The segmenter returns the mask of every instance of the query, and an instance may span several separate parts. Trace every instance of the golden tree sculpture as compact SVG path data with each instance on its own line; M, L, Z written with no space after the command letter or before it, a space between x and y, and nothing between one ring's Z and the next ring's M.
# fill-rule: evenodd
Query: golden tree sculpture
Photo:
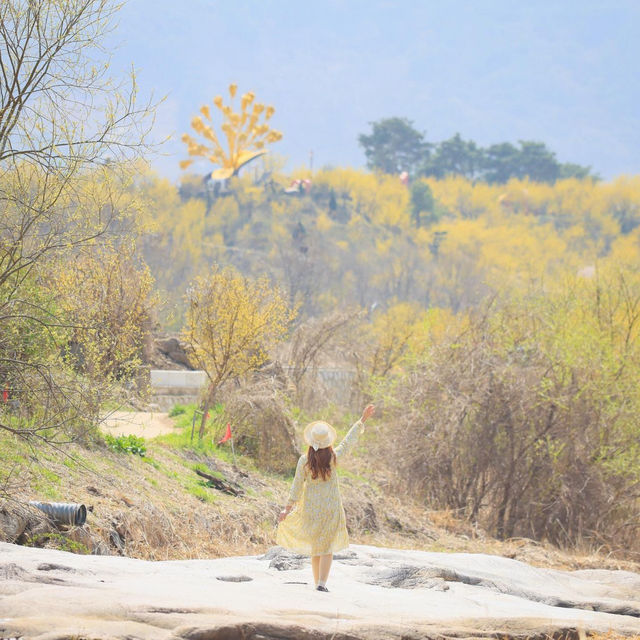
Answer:
M224 120L219 128L226 139L226 147L214 130L211 111L209 105L203 105L200 110L201 116L195 116L191 122L191 126L196 133L206 139L206 144L201 143L185 132L181 140L186 144L189 156L197 156L204 157L220 167L212 172L211 177L215 179L225 179L237 174L240 168L255 158L266 153L265 145L279 141L282 137L282 133L270 127L268 123L275 111L274 107L255 102L255 94L250 91L241 96L240 112L234 111L231 105L224 105L222 96L216 96L212 102L221 113ZM229 85L230 102L235 98L237 91L237 84ZM180 168L185 169L195 161L191 158L180 162Z

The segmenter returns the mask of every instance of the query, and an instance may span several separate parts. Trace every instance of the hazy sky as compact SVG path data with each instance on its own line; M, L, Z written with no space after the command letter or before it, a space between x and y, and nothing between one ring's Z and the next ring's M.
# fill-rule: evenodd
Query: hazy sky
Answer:
M160 173L172 178L179 177L178 161L186 156L179 138L201 106L236 81L240 93L253 89L259 100L277 107L271 124L285 134L272 150L289 158L289 169L307 163L312 149L315 169L324 165L361 167L366 163L356 136L370 130L369 122L392 116L408 117L432 141L439 141L458 133L483 145L521 139L545 141L561 160L590 165L606 179L622 173L640 173L640 0L394 0L333 0L297 2L286 0L127 0L111 40L119 45L114 55L114 69L136 66L141 93L168 96L158 112L156 136L174 135L154 164Z

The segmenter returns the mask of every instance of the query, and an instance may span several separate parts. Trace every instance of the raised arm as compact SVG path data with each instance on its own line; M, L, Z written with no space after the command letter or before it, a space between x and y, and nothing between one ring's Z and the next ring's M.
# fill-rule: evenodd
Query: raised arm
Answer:
M335 449L336 458L339 460L350 452L356 444L358 438L364 431L364 426L360 418L356 423L354 423L341 442Z
M375 409L373 405L368 405L364 410L361 418L354 423L344 438L335 450L337 460L339 460L351 451L355 445L359 436L364 432L364 422L373 414Z

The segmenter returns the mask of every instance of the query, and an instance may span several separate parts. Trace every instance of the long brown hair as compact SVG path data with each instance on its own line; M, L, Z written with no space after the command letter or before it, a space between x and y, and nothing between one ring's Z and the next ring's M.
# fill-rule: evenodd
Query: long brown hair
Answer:
M311 477L315 479L321 476L322 480L328 480L331 475L331 463L336 461L336 455L332 447L321 448L316 451L313 447L310 446L307 454L307 461L306 465L309 469L311 473Z

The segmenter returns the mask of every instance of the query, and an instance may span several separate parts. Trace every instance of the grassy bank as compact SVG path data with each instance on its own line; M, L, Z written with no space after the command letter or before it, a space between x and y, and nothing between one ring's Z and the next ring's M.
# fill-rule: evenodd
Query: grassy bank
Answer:
M85 503L90 510L85 528L22 540L26 544L55 547L78 552L89 552L97 545L102 551L149 559L178 559L260 554L275 544L276 517L288 494L292 477L259 471L251 458L237 454L235 464L228 444L216 446L218 435L214 424L211 437L191 442L192 407L175 412L176 432L149 440L123 438L109 445L100 438L89 448L73 445L58 449L50 447L35 452L13 436L0 433L0 469L4 478L10 476L12 501L36 500ZM365 438L339 475L349 531L352 543L440 551L460 551L493 553L521 559L542 566L573 567L634 566L596 556L568 553L527 540L497 541L447 512L432 511L406 497L401 501L389 495L367 456ZM234 496L215 486L229 486L240 494ZM2 509L10 509L12 502L5 501ZM211 480L196 474L197 470L208 475Z

